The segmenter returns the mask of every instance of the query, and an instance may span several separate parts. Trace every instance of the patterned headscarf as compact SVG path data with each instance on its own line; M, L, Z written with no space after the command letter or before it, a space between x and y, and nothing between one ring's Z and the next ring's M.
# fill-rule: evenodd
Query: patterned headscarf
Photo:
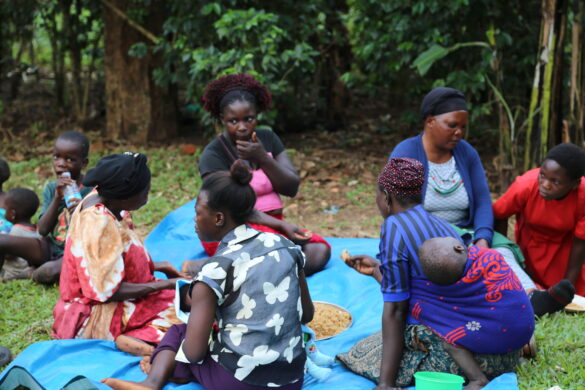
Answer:
M378 178L378 183L379 187L389 193L396 195L415 195L421 193L424 180L424 167L422 163L417 160L410 158L390 158L380 174Z

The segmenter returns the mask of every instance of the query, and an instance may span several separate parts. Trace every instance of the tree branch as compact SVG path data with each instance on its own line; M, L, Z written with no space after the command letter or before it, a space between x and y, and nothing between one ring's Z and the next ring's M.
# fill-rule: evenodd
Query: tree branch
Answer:
M102 3L109 8L116 14L125 21L131 26L155 44L158 43L158 38L151 32L146 29L142 26L131 19L128 15L118 8L108 0L101 0Z

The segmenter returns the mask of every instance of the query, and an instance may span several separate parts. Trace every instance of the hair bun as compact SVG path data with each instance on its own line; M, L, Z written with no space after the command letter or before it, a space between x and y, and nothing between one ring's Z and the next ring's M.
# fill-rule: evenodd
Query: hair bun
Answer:
M252 174L249 168L242 159L237 159L232 165L230 169L230 173L231 177L237 184L244 185L248 185L252 179Z

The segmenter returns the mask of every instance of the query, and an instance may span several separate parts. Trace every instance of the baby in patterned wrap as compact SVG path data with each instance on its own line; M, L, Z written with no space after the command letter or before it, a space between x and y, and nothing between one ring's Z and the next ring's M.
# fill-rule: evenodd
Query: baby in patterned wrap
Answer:
M534 314L528 298L516 276L498 252L474 246L467 248L457 240L451 237L441 237L426 240L419 249L420 264L426 279L412 280L412 295L410 301L410 311L415 318L443 339L443 346L455 362L464 372L469 381L466 390L480 389L488 383L488 379L476 361L473 354L498 354L509 353L520 349L529 341L534 329Z

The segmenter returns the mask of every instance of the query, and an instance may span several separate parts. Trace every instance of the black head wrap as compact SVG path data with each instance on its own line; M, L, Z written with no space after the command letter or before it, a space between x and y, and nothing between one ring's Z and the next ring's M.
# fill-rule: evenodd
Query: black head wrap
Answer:
M421 105L420 112L422 119L424 120L429 116L434 116L455 111L468 111L468 110L464 94L460 91L452 88L444 87L438 87L431 90L424 98Z
M90 187L97 186L98 193L102 196L113 199L126 199L141 192L147 187L150 182L151 174L147 164L147 157L140 153L135 153L128 152L121 154L114 154L104 157L97 163L96 167L88 171L83 180L83 185Z

